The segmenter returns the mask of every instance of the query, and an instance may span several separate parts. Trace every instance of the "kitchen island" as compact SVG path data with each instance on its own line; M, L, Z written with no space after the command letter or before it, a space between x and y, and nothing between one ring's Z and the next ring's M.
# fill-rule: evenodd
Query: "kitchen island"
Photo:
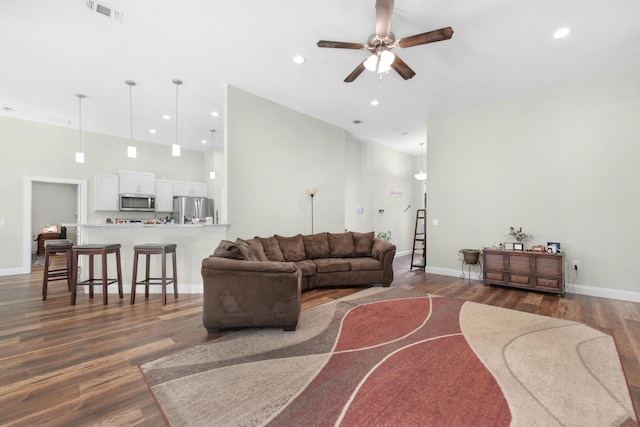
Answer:
M179 293L202 293L201 263L203 259L211 255L221 240L225 239L229 226L225 224L208 225L204 224L190 224L186 225L166 224L122 223L124 224L78 224L78 244L120 244L123 281L124 290L126 295L130 294L132 278L133 254L133 247L140 244L151 243L176 243L177 267L179 289ZM151 258L151 277L161 277L161 257L154 254ZM80 258L80 277L85 278L88 267L88 257L84 256ZM108 257L109 277L116 277L116 265L111 256ZM144 274L143 257L138 263L139 277ZM161 286L150 286L150 293L161 293ZM101 264L99 257L95 257L95 268L100 272ZM168 256L167 274L170 275L172 266ZM117 292L115 287L110 287L109 292ZM100 292L100 287L96 287L96 292Z

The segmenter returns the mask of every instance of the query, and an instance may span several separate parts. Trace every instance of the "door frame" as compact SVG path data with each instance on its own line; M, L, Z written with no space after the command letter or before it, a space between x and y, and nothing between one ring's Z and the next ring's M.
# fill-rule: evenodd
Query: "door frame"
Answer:
M77 224L85 224L87 221L87 180L70 179L53 177L25 176L24 182L23 203L23 272L27 274L31 273L31 244L33 232L32 227L32 204L33 206L32 194L33 182L39 182L59 184L67 184L76 185L76 190L77 200L76 204L77 210ZM78 227L77 234L78 238L78 242L82 242L81 237L82 228Z

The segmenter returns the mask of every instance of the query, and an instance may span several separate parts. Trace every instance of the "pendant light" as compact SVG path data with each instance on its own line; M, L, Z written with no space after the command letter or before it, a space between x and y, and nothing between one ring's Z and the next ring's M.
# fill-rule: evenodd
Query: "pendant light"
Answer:
M176 85L176 112L175 116L176 128L176 135L175 142L172 146L172 155L180 158L181 152L181 147L178 142L178 94L179 86L182 85L182 81L178 79L174 79L172 82Z
M420 172L414 175L414 176L417 180L424 181L427 179L427 175L423 170L422 161L424 157L424 143L420 143L421 148L420 167Z
M136 85L135 81L127 80L123 82L129 86L130 122L130 145L127 146L127 156L130 158L137 158L137 151L136 147L133 143L133 126L132 103L132 87Z
M215 180L216 176L214 169L214 155L215 149L214 144L214 140L213 136L216 131L215 129L210 129L210 131L212 135L211 141L212 143L212 157L211 155L212 161L212 167L209 176L211 180Z
M79 108L79 120L78 131L79 129L78 138L79 136L78 145L78 150L75 154L75 163L84 163L85 160L84 153L82 150L82 125L81 127L82 119L82 107L81 105L82 99L86 97L85 95L78 93L74 95L78 98Z

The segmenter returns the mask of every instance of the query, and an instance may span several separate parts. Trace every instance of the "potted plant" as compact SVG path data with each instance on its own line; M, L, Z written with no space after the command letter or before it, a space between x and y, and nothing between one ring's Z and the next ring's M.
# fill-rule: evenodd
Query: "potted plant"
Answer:
M391 231L388 231L384 232L378 232L376 236L378 238L385 241L390 242L391 238Z
M520 243L524 240L528 238L532 238L533 236L524 232L523 231L521 226L519 229L515 229L514 227L510 227L510 231L509 234L515 238L518 243Z

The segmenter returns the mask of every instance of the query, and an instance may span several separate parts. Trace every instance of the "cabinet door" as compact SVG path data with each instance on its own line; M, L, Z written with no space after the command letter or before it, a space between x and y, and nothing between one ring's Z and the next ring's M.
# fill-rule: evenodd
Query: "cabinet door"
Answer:
M94 211L119 211L119 179L118 175L112 174L96 174L94 178L95 179L94 192Z
M173 190L173 195L176 196L192 196L191 191L191 184L190 182L180 181L174 181Z
M142 194L146 194L155 195L156 193L156 183L155 174L153 173L140 172L138 175L138 189L139 189L138 193Z
M173 181L168 180L164 180L158 179L156 182L156 212L173 212Z
M132 194L139 193L138 188L138 172L120 171L119 174L120 181L119 185L120 193L125 194Z
M192 183L191 188L192 186L192 195L196 197L207 197L208 195L208 188L207 184L201 183Z

